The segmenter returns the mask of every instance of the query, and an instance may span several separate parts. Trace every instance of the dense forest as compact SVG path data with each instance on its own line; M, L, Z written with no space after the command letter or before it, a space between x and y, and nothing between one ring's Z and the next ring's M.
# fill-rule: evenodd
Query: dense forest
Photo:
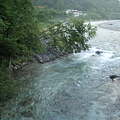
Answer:
M52 49L57 49L63 51L72 53L73 52L80 52L80 50L85 50L89 48L89 45L86 44L87 41L96 34L96 28L92 26L89 23L88 25L84 24L84 20L80 19L75 19L64 21L59 21L59 17L61 16L63 17L67 17L65 13L65 12L56 9L51 6L52 7L47 6L42 8L34 5L30 0L10 0L8 3L8 0L0 0L0 103L2 99L3 100L10 98L14 95L19 88L19 84L18 83L14 78L15 71L15 67L20 65L26 62L26 63L32 59L34 53L37 54L43 53L47 50L46 49L43 43L47 41L48 41L48 46ZM57 3L56 1L53 3Z
M32 0L33 2L37 6L47 6L49 8L54 8L56 10L64 11L68 9L76 9L82 11L87 14L85 19L120 19L120 12L119 14L120 8L120 1L116 0L108 0L110 1L106 0L48 0L50 1L46 0Z

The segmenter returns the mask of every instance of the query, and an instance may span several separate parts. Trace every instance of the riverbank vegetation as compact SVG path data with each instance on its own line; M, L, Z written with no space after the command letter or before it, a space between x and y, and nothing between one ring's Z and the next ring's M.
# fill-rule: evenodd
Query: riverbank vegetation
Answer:
M47 43L51 49L54 48L61 51L65 51L69 53L80 52L81 50L85 50L89 49L90 46L87 43L87 41L91 38L96 35L96 29L97 31L96 27L90 25L92 24L88 23L90 24L85 24L84 20L80 19L72 19L67 21L61 22L60 22L50 27L42 33L40 38L45 40L48 41Z
M84 20L74 19L62 22L60 22L60 15L62 19L63 18L67 15L63 12L56 10L52 8L44 7L36 7L32 4L30 0L12 0L8 2L8 0L1 0L0 5L0 100L3 100L11 97L11 95L15 94L15 93L17 89L17 81L14 80L13 71L14 73L13 68L15 65L20 64L29 60L33 54L34 53L44 53L45 50L44 46L43 41L49 41L48 44L51 48L59 49L60 50L70 52L80 52L81 50L85 50L89 48L89 45L86 44L87 41L96 34L96 28L92 26L89 23L88 25L84 24Z
M13 81L11 65L14 65L18 60L22 62L24 62L23 58L28 57L34 52L41 52L43 48L41 43L39 39L39 32L38 25L38 21L34 13L34 7L32 3L28 0L12 0L8 2L7 0L1 0L0 5L0 72L1 79L0 77L0 99L8 97L14 90L10 88L16 88L14 87L13 86Z

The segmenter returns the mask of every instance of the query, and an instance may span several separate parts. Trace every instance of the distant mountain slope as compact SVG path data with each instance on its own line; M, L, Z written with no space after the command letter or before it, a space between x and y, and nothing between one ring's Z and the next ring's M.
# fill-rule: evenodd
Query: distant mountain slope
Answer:
M88 9L89 9L95 5L90 1L88 0L83 0L85 1L81 0L32 0L34 4L35 2L35 5L38 5L51 7L58 10L74 9L80 9L86 11Z
M120 1L118 0L32 0L35 5L46 6L49 8L53 8L57 10L61 10L74 9L80 10L87 13L91 13L89 12L94 13L100 15L101 18L114 19L120 19Z

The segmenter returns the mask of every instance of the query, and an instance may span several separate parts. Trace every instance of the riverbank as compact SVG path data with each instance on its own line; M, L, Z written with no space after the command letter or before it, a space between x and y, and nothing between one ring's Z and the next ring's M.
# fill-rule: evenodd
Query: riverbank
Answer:
M109 21L102 23L101 22L98 26L103 28L111 30L120 31L120 20L115 20L113 21Z
M31 63L32 62L44 63L52 61L65 55L66 55L70 54L64 51L62 51L55 49L51 49L47 48L49 46L45 44L47 43L45 42L42 43L46 45L43 46L45 46L47 50L46 51L45 53L39 54L35 54L34 53L33 58L30 62ZM116 20L112 20L110 21L100 21L100 24L98 24L98 28L99 27L106 29L118 31L120 31L120 21ZM29 64L29 62L25 63L12 67L14 66L11 67L15 70L16 70L23 67L28 64ZM90 23L95 23L93 22L92 22Z
M34 54L35 59L40 63L44 63L49 62L61 57L62 56L69 54L68 52L62 51L55 49L48 49L45 53L39 54Z
M69 54L69 53L62 51L61 51L54 49L52 50L48 49L46 53L40 54L34 54L34 56L39 63L44 63L49 62L61 57L62 56ZM106 29L118 31L120 31L120 21L116 20L113 20L109 21L99 21L103 23L98 24L98 28L99 27Z

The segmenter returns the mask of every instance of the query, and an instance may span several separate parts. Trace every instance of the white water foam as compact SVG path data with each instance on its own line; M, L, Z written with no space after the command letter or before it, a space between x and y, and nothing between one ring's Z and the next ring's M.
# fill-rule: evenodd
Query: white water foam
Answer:
M95 47L94 47L90 48L90 49L86 51L82 51L81 53L74 53L71 57L72 60L74 61L81 62L85 62L89 63L90 67L91 68L95 70L98 70L105 67L106 64L107 66L107 64L115 62L115 60L116 60L120 59L120 57L115 58L117 57L115 57L116 52L114 51L108 51L99 49ZM95 53L98 51L101 53L99 54Z
M102 62L103 62L113 59L111 58L115 55L115 51L107 51L95 48L94 46L93 48L89 48L91 49L87 51L83 51L80 53L74 53L72 57L73 57L73 60L81 60L79 61L83 60L86 60L92 58L92 57L97 58ZM98 51L102 52L99 54L95 53Z

